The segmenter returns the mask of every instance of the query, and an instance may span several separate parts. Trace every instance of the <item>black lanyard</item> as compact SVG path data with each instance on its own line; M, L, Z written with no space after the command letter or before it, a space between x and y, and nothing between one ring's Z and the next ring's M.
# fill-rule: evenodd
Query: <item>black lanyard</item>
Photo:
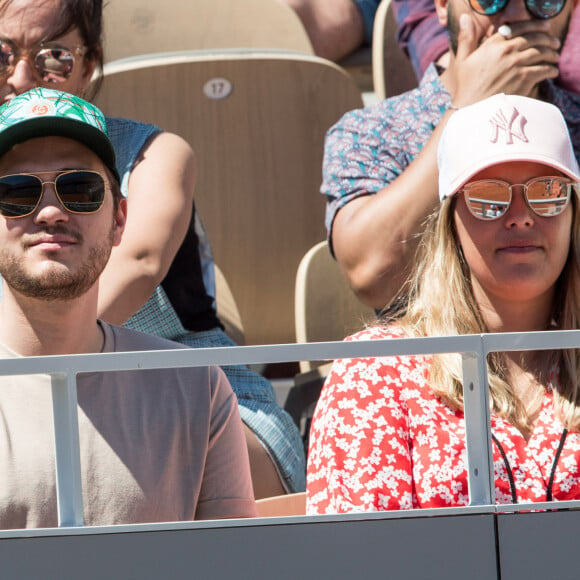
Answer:
M567 428L564 428L561 435L559 444L552 466L548 485L546 493L547 501L552 501L553 497L553 486L555 474L558 462L565 443L568 432ZM496 437L492 434L492 438L500 453L507 471L512 498L513 505L518 503L515 483L509 461L502 446Z

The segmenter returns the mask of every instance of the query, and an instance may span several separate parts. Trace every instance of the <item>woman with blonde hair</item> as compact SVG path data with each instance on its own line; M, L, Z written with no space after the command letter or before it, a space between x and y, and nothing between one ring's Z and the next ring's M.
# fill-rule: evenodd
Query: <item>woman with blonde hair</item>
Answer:
M431 219L406 290L403 314L348 338L354 340L453 335L493 332L516 332L577 329L580 316L580 212L578 200L580 173L562 114L555 106L527 97L500 94L455 112L445 128L438 150L440 207ZM310 438L307 483L307 512L322 513L459 506L468 502L464 422L460 355L402 356L335 361L316 408ZM580 350L495 353L488 360L496 503L580 499Z

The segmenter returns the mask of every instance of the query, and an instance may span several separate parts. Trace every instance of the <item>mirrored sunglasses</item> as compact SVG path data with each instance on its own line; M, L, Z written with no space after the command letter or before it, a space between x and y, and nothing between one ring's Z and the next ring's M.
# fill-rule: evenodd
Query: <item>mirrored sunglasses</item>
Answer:
M534 17L543 20L552 18L558 15L564 8L566 0L524 0L527 11ZM497 14L506 8L509 0L469 0L470 7L477 13L489 16Z
M53 184L58 201L68 212L76 214L89 214L97 212L103 205L107 183L99 172L85 170L71 170L59 174L53 181L49 180L45 181L38 176L45 174L54 174L54 172L41 172L37 174L14 174L0 177L0 214L7 218L19 218L27 216L33 213L40 203L43 193L45 184Z
M0 39L0 75L11 74L19 61L23 58L27 58L34 66L36 72L44 83L61 83L69 79L72 74L75 62L75 55L83 55L84 47L67 48L56 43L44 43L33 49L29 50L20 49L11 42L5 39Z
M477 218L483 220L495 220L505 215L511 204L513 187L522 187L526 203L535 214L542 217L552 217L561 214L567 206L575 187L579 184L563 177L539 177L530 180L524 184L510 184L504 181L491 179L474 181L465 185L460 191L464 194L466 203L471 213Z

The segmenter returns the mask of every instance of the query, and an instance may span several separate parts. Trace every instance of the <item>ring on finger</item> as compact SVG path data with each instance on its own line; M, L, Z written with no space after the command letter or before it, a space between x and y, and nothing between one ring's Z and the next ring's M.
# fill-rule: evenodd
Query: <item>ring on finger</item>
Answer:
M511 27L505 24L504 24L499 27L497 31L503 38L507 40L512 38L512 32Z

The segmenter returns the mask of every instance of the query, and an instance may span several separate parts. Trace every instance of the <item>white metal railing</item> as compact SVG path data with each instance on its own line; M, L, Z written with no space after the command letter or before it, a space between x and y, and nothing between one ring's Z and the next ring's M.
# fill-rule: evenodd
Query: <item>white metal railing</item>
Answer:
M492 505L494 495L493 466L487 383L486 359L489 352L580 348L580 330L525 333L512 333L340 342L172 350L0 359L0 375L50 374L52 382L58 512L59 527L84 526L78 426L76 379L78 373L90 372L238 364L252 364L385 356L457 353L462 356L464 390L469 494L471 506Z

